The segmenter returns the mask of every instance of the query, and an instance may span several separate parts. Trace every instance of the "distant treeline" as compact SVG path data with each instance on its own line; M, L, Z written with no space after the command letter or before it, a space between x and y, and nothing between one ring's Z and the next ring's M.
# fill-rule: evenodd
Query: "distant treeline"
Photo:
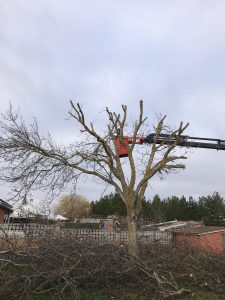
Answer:
M163 199L156 195L151 199L147 200L143 198L141 216L146 220L150 220L154 222L160 222L174 220L174 219L181 220L197 220L195 221L203 220L206 225L225 226L225 202L224 198L220 196L218 192L214 192L211 196L203 196L196 199L192 197L187 198L183 196L181 197L174 196ZM112 215L126 216L126 212L125 205L118 194L111 194L101 197L100 200L91 202L92 214L106 217Z

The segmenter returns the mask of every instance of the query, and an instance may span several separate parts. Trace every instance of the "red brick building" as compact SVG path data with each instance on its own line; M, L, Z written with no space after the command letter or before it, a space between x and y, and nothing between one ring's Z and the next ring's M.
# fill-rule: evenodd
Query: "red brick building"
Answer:
M6 202L0 199L0 224L3 223L7 223L9 220L9 216L13 211L12 206Z
M180 248L184 247L193 250L194 252L198 252L203 251L209 253L215 253L219 254L223 252L225 249L225 227L203 226L202 227L186 228L182 229L178 231L174 232L174 241L176 246Z

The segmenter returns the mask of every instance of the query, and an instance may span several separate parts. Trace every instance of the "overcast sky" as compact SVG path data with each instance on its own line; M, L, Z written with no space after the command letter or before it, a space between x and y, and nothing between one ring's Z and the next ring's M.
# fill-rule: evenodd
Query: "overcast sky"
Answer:
M70 99L81 102L90 121L97 120L101 122L103 110L107 105L111 110L119 111L121 104L127 104L131 122L137 116L139 98L144 100L145 114L152 124L156 114L166 113L170 124L175 125L182 121L191 123L186 133L192 136L212 137L225 139L225 0L191 0L164 1L158 0L103 0L69 0L65 1L53 0L12 0L8 1L0 0L0 110L4 112L10 100L20 109L28 123L35 115L43 131L50 130L58 140L73 140L77 136L72 123L66 120ZM176 175L171 175L162 182L156 177L152 180L146 196L150 198L155 194L165 197L173 195L192 195L196 197L217 191L225 198L225 151L195 149L190 151L185 170ZM90 182L86 184L80 183L78 192L91 200L97 200L105 188ZM0 198L7 199L8 188L2 185Z

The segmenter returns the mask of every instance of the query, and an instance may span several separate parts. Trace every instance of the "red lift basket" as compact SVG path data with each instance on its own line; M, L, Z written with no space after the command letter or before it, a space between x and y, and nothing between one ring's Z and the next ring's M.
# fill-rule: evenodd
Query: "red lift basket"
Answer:
M116 141L116 145L119 155L120 158L125 157L129 156L128 155L128 150L126 148L121 142L119 137L117 137ZM123 137L123 141L125 145L128 145L128 141L127 137Z
M119 155L120 158L124 157L128 157L128 151L126 147L127 146L133 142L133 138L129 136L123 136L123 140L124 146L121 142L120 137L117 137L116 141L116 145ZM139 136L137 137L136 138L136 144L143 144L143 140L144 140L143 136Z

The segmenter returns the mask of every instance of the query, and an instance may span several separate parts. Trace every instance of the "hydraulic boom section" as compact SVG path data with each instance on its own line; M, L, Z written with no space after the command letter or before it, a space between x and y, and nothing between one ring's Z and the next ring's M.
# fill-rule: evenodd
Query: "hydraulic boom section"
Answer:
M189 147L198 148L212 149L219 150L225 150L225 140L210 138L193 137L182 135L181 135L179 140L176 144L179 146ZM176 142L174 138L171 135L167 134L160 134L157 139L156 142L158 144L172 144ZM150 134L146 137L145 137L143 142L151 144L151 143L155 142L156 136L156 134L152 133L154 134Z

